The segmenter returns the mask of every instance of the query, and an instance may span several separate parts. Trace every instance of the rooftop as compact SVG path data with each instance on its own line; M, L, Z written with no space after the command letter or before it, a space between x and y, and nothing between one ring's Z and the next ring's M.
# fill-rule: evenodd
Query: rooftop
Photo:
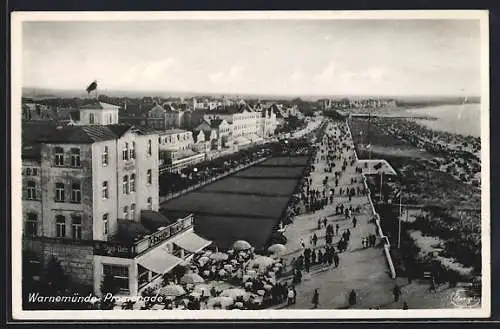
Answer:
M169 130L160 131L157 133L164 135L170 135L179 133L183 133L188 132L187 130L179 129L167 129Z
M84 104L79 108L82 109L95 109L112 110L116 110L120 109L120 106L118 106L98 101L99 100L93 99L91 100L85 100Z
M107 125L58 125L50 123L23 123L22 132L23 145L31 145L39 143L61 143L84 144L116 139L121 137L127 132L131 130L136 133L142 135L150 134L150 132L139 129L131 125L123 125L119 124Z

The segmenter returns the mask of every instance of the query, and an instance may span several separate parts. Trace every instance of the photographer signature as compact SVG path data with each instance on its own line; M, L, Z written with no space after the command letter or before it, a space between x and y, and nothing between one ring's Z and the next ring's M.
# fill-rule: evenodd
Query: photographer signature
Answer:
M451 295L451 302L454 306L459 307L471 308L476 306L480 304L481 300L480 296L475 295L471 290L465 289L462 288L457 290Z

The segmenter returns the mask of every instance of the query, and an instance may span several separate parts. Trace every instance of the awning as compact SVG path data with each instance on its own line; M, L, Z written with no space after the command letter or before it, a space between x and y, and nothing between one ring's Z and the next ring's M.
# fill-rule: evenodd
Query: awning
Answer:
M157 247L144 255L138 259L138 263L142 266L156 273L162 274L166 273L175 267L183 262L183 259L176 257L168 252L168 250L164 247Z
M201 237L193 232L187 232L180 236L173 243L186 250L190 252L195 253L200 251L211 244L212 242Z

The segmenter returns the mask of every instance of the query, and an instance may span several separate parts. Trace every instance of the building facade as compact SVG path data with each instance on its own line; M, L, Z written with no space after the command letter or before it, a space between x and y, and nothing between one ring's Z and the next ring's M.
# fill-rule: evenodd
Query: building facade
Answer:
M79 124L86 125L111 125L118 124L119 120L119 108L121 107L94 100L96 101L91 101L84 105L79 108L80 115L79 120Z
M158 227L166 227L176 223L168 221L159 214L158 173L158 135L125 125L82 125L57 127L40 134L37 144L23 145L23 237L24 247L35 252L41 262L46 263L51 256L59 260L66 274L75 282L92 287L98 295L104 275L112 275L120 284L120 291L124 294L137 294L140 286L138 262L180 232L188 232L189 226L155 239L155 243L144 242L139 248L135 243L155 234L158 228L144 228L144 212L148 212L164 222ZM150 267L146 276L150 279L163 273L153 273Z

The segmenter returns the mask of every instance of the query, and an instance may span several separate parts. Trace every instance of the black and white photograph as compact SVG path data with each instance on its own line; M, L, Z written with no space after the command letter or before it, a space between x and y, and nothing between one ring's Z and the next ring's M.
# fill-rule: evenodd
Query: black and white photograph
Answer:
M283 319L482 318L490 316L490 255L488 11L357 11L257 12L20 12L12 14L12 219L12 286L14 319Z

